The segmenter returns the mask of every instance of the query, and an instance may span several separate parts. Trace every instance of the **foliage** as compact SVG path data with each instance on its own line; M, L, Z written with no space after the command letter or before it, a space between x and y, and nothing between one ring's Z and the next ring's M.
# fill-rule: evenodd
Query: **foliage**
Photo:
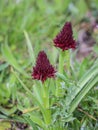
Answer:
M66 2L62 2L58 0L50 1L46 0L46 1L39 0L39 1L32 0L28 1L22 0L18 3L18 1L13 1L1 0L0 9L0 16L1 18L0 23L1 27L0 32L0 87L0 119L3 119L4 121L27 123L32 129L37 130L45 129L54 130L71 130L69 129L78 130L83 130L84 128L87 130L97 130L98 128L97 118L98 114L98 93L97 89L98 83L98 60L89 60L89 57L84 59L80 65L77 61L70 65L69 56L69 52L67 52L61 56L60 51L53 47L51 39L55 36L62 25L65 21L70 20L74 23L73 16L77 18L76 24L84 17L84 14L88 9L87 3L83 0L76 1L72 0L73 1L67 0ZM51 79L46 82L43 91L43 83L32 80L31 73L32 66L35 64L35 59L38 53L43 47L46 51L50 60L53 64L58 65L60 70L62 68L62 64L66 64L68 69L63 72L59 72L55 75L57 76L55 80ZM91 2L90 9L93 5L96 8L98 4L97 0L95 0L96 3ZM74 27L75 36L77 37L76 27ZM70 52L70 56L74 55L75 52ZM7 128L11 125L7 122ZM60 62L58 63L58 55L60 56L59 58ZM97 47L94 49L97 50Z

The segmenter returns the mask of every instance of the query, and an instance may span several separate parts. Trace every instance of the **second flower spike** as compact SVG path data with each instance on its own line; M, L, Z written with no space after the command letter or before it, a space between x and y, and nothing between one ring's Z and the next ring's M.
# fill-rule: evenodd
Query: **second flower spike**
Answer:
M54 46L59 48L63 50L63 51L66 50L73 48L73 49L76 48L76 42L73 38L73 35L72 26L70 22L66 22L61 31L60 32L53 41L54 41Z

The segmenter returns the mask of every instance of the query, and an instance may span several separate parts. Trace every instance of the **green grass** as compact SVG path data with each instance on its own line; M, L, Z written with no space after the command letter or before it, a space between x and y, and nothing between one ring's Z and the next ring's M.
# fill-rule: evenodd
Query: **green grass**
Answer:
M78 0L80 1L72 0L37 0L20 0L19 3L14 0L0 0L0 118L6 121L12 121L16 122L17 121L27 123L35 130L41 130L37 124L39 122L40 126L45 126L42 120L36 118L41 117L42 119L42 115L37 108L37 102L33 95L29 93L29 90L33 91L33 85L34 83L31 77L32 66L34 65L36 56L41 49L46 51L51 62L56 68L58 57L58 51L53 45L53 39L63 25L67 21L71 21L74 29L76 39L78 34L75 24L79 23L89 8L92 10L92 7L97 8L98 3L97 0L91 1L89 7L86 0ZM62 77L62 75L58 75L62 80L62 87L64 87L65 91L73 93L73 95L67 94L68 95L67 99L64 97L59 99L55 99L51 93L51 105L54 100L58 101L57 106L53 106L57 111L53 110L53 124L49 125L49 130L98 130L98 124L97 120L98 114L98 93L97 89L98 83L95 79L88 77L88 81L95 80L94 84L95 88L90 90L83 99L80 103L78 108L76 108L77 105L73 107L73 103L80 97L82 92L89 91L86 89L89 82L84 80L86 76L83 79L83 75L90 69L94 62L95 61L90 62L89 58L84 60L81 64L75 62L74 68L75 69L71 70L72 75L64 74L65 77ZM66 122L67 114L69 114L65 111L66 105L65 100L68 104L73 101L71 105L74 109L70 110L75 112L70 114L72 115L68 115L68 119ZM82 83L86 84L84 89L76 91L78 80L81 85L83 80L84 82ZM72 91L80 92L75 101L73 97L75 93ZM19 116L17 112L23 111L27 110L27 113ZM6 122L7 127L10 127L10 123ZM39 107L40 105L43 112L43 106L41 106L39 101ZM40 83L36 83L36 86L40 86ZM52 94L56 88L52 88ZM59 120L63 120L59 126ZM50 85L54 86L53 80ZM0 126L3 130L3 125L1 124ZM95 50L98 51L96 46ZM66 100L70 100L68 103ZM26 86L28 86L26 90Z

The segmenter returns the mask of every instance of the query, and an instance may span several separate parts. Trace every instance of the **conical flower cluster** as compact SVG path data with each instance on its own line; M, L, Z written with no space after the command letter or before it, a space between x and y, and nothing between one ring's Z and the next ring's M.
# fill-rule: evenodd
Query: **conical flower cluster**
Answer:
M60 32L53 41L54 41L54 46L59 48L63 50L63 51L66 50L73 48L73 49L76 48L76 42L73 38L73 34L72 27L70 22L66 22L64 26Z
M47 78L51 78L55 77L55 74L56 72L54 68L50 63L45 52L44 51L40 51L37 58L36 63L36 64L33 68L33 70L32 75L33 79L41 80L43 83Z

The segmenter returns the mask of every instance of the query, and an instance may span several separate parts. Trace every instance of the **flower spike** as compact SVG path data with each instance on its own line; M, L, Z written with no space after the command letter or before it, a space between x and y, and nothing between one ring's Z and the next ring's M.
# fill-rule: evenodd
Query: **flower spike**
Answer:
M72 49L70 48L75 49L76 47L76 42L73 38L73 35L72 26L70 22L66 22L61 31L60 32L53 41L54 42L54 46L59 48L63 50L63 51L65 50Z
M33 68L33 70L32 75L33 79L41 80L43 82L48 78L54 78L55 76L56 71L55 70L54 68L50 63L45 52L44 51L40 51L37 58L36 63L36 64Z

